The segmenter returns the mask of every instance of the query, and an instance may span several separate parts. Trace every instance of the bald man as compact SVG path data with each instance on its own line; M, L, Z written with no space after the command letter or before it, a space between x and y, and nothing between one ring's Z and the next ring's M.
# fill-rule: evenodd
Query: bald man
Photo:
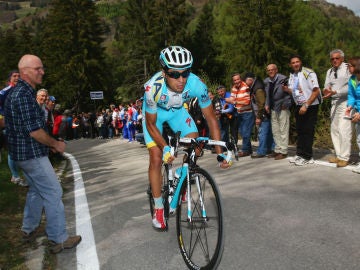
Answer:
M266 103L265 110L271 114L271 125L275 146L273 155L269 155L269 157L274 157L275 160L280 160L286 158L288 154L289 131L290 123L290 108L292 104L291 95L286 92L282 89L284 85L287 85L288 78L284 75L278 73L278 67L274 64L269 64L266 69L268 76L264 81L265 85L266 99Z
M62 200L62 189L48 156L50 148L53 152L64 152L66 144L62 141L58 141L48 135L45 129L44 112L38 104L36 100L36 86L42 83L44 72L43 64L40 58L34 55L25 55L19 60L18 67L20 74L20 78L13 90L9 93L5 104L6 132L8 136L8 144L10 156L23 171L29 185L24 212L23 222L22 226L23 238L24 242L30 242L35 240L40 223L43 209L45 209L46 221L46 232L50 245L50 251L53 253L58 253L65 249L69 249L77 246L81 240L81 236L68 236L65 219L64 206Z

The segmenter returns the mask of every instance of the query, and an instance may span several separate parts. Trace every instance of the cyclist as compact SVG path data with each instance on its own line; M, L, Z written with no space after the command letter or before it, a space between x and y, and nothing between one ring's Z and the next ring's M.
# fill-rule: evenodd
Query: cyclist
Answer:
M154 228L161 229L165 229L164 212L163 203L161 195L161 187L162 183L161 170L162 162L171 163L174 159L170 152L170 148L162 135L163 127L163 123L167 122L171 129L176 132L180 131L182 137L189 137L194 138L198 137L198 132L194 121L182 104L197 96L200 107L209 127L211 138L215 140L220 140L220 131L211 102L206 85L195 74L191 73L190 69L193 63L193 59L190 51L180 46L171 46L162 50L160 54L160 62L162 66L162 70L157 73L148 81L144 84L145 92L143 106L143 111L145 114L145 118L143 122L144 138L149 152L149 166L148 175L155 204L154 214L152 222ZM218 160L223 160L218 164L222 168L228 168L232 164L225 161L220 147L216 147L216 152L218 155Z

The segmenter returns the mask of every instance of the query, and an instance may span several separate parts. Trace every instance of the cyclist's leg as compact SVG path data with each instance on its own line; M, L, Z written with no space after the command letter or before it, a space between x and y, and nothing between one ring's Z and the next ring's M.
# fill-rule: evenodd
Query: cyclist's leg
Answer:
M150 135L146 127L146 121L144 118L143 123L143 130L145 142L149 152L149 166L148 175L154 202L154 213L152 222L154 227L158 229L166 229L166 226L164 216L164 209L162 196L161 192L162 180L161 174L162 160L162 151L157 145L153 139ZM160 132L162 134L163 127L164 117L159 117L159 113L155 124Z
M162 157L162 153L161 149L157 146L156 145L148 149L150 158L149 163L149 168L148 173L149 181L151 186L152 192L154 198L157 198L161 196L161 190L162 180L161 175Z

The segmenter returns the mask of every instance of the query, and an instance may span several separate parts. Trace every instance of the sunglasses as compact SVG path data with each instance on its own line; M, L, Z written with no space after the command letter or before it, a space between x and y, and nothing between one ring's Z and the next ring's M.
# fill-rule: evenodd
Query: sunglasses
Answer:
M166 72L166 75L170 77L171 78L176 79L180 78L180 76L184 78L186 78L190 75L191 71L192 70L188 69L186 70L181 73L176 71L170 72Z
M330 61L342 59L339 57L334 57L329 59L332 60Z

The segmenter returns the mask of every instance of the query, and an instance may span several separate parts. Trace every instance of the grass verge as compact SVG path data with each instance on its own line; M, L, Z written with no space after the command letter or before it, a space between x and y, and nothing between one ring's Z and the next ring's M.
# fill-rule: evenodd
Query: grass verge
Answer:
M7 164L7 152L3 151L1 152L0 173L0 269L27 269L25 262L25 248L21 241L21 234L20 230L22 222L22 215L27 189L18 185L16 185L10 182L11 174Z
M22 238L21 229L23 213L26 198L27 188L14 184L10 181L11 175L7 162L7 152L3 150L1 151L0 174L0 270L28 270L26 263L26 254L29 249L36 249L37 245L22 242ZM41 269L51 270L56 268L56 256L48 252L46 247ZM57 160L51 160L54 168L58 167L61 161ZM41 223L41 227L44 227L45 219ZM46 245L46 240L43 244Z

